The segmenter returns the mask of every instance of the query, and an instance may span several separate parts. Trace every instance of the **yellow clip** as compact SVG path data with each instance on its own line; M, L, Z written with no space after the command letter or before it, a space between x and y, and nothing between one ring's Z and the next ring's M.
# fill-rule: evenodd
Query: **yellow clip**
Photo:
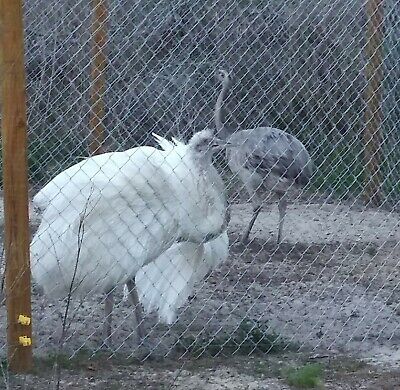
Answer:
M31 318L27 316L20 314L18 318L18 323L22 325L26 325L26 326L30 325L31 321Z
M31 338L30 338L26 336L19 336L19 342L21 345L25 347L30 346L32 345L32 341Z

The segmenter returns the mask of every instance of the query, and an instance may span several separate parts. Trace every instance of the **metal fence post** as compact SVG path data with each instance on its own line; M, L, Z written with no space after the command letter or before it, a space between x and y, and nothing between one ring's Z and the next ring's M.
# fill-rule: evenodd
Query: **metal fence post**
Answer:
M367 61L365 71L367 81L367 85L365 93L366 108L365 109L365 125L363 137L364 141L365 177L365 194L366 202L370 204L378 205L382 204L381 181L380 167L381 163L381 147L382 101L382 86L383 44L383 0L368 0L366 7L368 21L367 24L366 61Z
M28 185L27 178L27 139L24 55L22 1L18 0L11 1L0 0L0 30L2 87L2 145L4 196L5 225L6 285L6 295L8 326L8 360L10 370L17 373L29 370L33 365L31 339L32 335L31 320L31 279L29 255Z

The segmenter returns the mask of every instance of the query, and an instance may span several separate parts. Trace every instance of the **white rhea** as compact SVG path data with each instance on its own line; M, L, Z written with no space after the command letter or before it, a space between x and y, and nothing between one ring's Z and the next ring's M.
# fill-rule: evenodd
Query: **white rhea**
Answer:
M33 206L43 210L41 223L31 243L32 275L37 284L52 298L78 297L84 298L91 294L106 293L106 324L107 339L111 336L112 292L116 286L128 283L133 293L135 275L143 266L155 260L178 241L191 242L193 267L203 255L203 243L215 239L226 230L226 204L223 182L212 164L212 153L224 146L210 130L204 130L194 135L187 145L176 140L172 142L155 135L162 150L147 146L139 147L122 152L113 152L95 156L82 161L59 174L44 187L33 199Z
M242 242L247 243L252 228L262 207L263 199L271 192L276 194L279 199L279 225L277 242L280 243L282 239L283 227L287 206L287 192L293 185L304 186L310 181L313 171L313 165L309 153L301 142L294 136L276 128L268 127L261 127L236 131L232 133L223 126L221 113L223 100L230 83L229 73L224 70L218 70L218 78L223 84L215 106L215 122L218 136L229 140L231 145L226 152L228 165L231 171L238 176L244 184L253 205L253 214L248 227L242 237Z

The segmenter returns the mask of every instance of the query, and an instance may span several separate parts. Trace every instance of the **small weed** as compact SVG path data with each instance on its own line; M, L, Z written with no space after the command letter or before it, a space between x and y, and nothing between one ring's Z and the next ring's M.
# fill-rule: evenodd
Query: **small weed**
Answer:
M5 377L8 370L8 364L7 359L0 359L0 378L1 378Z
M45 357L42 357L35 359L35 370L37 374L44 372L47 370L53 369L55 364L57 363L61 369L71 370L87 368L89 366L94 362L106 361L107 357L105 353L101 353L99 352L94 355L89 351L81 349L74 357L71 357L67 354L60 353L58 354L50 354Z
M108 390L119 390L121 388L121 384L117 383L110 383L112 384L107 384Z
M366 251L371 257L375 256L378 252L378 251L377 247L370 243L367 247L366 250Z
M83 357L75 358L71 358L65 354L51 354L46 357L35 359L35 370L39 373L44 370L51 369L53 368L56 362L61 368L70 370L78 368L82 365Z
M197 338L193 336L187 336L181 339L177 350L184 351L188 351L197 357L206 354L211 356L215 356L222 352L228 354L244 354L249 355L255 353L277 353L286 350L294 349L295 346L284 341L281 336L269 330L267 325L253 320L244 320L240 325L233 335L221 334L223 335L205 335L201 338Z
M322 366L318 364L309 364L302 367L291 368L285 369L282 373L288 384L297 388L302 388L300 389L309 388L323 388L323 384L322 380L323 370Z
M332 371L338 372L353 373L360 371L366 368L368 364L364 361L360 360L354 360L350 358L339 357L341 358L332 359L330 360L328 368Z

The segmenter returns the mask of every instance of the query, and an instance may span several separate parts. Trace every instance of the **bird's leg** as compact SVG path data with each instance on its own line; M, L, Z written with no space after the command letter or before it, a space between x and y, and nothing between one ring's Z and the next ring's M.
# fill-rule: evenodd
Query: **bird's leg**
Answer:
M283 228L285 215L286 214L287 204L286 198L283 194L283 196L281 196L278 203L279 213L279 222L278 235L277 244L279 245L281 243L282 237Z
M111 335L112 331L112 321L113 301L114 301L113 296L113 290L111 290L106 294L105 303L105 322L104 326L105 338L105 344L107 345L111 345L112 337Z
M145 334L143 327L143 312L139 299L136 286L134 279L131 279L126 282L128 288L130 301L134 308L137 327L138 344L142 343L144 338Z
M224 225L225 231L228 226L231 220L231 204L228 202L226 210Z
M258 205L253 208L253 215L248 226L248 227L241 240L242 244L246 244L248 243L249 235L254 224L262 208L262 206L260 205Z

